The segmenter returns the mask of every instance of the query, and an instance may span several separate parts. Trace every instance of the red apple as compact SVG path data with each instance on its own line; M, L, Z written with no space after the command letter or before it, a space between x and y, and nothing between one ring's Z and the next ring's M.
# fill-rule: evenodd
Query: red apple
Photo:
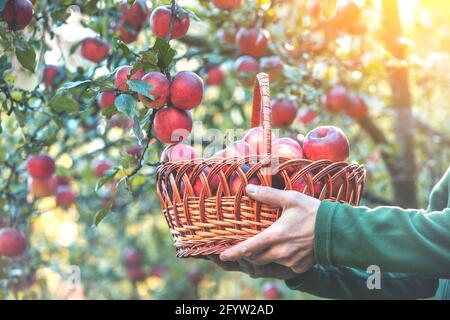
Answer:
M263 150L263 128L261 127L255 127L251 129L244 135L244 136L242 140L248 143L252 148L258 155L262 154ZM273 132L271 132L271 139L272 143L275 139L275 136Z
M303 151L302 147L298 142L293 139L285 137L277 139L273 142L272 147L272 155L279 157L284 157L292 159L303 159Z
M305 111L307 112L303 112L300 116L300 118L304 125L307 125L314 121L317 117L318 115L316 112L312 111Z
M24 252L26 248L26 240L23 234L16 230L9 228L0 229L0 256L12 257L16 257L21 256Z
M198 268L194 267L193 267L188 271L187 275L188 279L192 284L197 285L200 283L203 278L203 274L202 273Z
M174 106L180 109L188 110L197 107L201 103L203 95L203 80L196 74L190 71L179 71L173 78L170 87L170 100Z
M256 59L250 56L240 56L236 61L234 65L234 69L237 77L241 84L246 87L249 87L253 85L256 74L259 72L259 65Z
M128 44L133 42L136 41L140 31L140 26L136 26L129 23L124 20L120 20L119 25L119 33L120 37L123 42Z
M150 108L154 108L158 109L167 104L167 100L170 92L170 83L168 79L167 79L165 75L159 72L149 72L142 77L142 80L153 87L153 89L147 91L155 98L152 100L142 94L138 94L139 100L146 106Z
M131 281L136 282L144 280L146 277L146 275L142 266L138 265L140 266L132 266L127 268L126 270L127 274L127 278Z
M169 29L170 22L172 14L171 10L171 6L160 6L153 11L150 20L150 25L155 35L161 38L166 39ZM171 39L179 39L185 36L189 28L190 22L189 16L183 12L183 16L177 15L174 20L172 31Z
M115 91L113 90L106 90L108 91L104 91L98 94L97 99L97 103L100 109L103 109L112 106L114 106L116 97L115 95Z
M29 175L34 178L47 178L53 175L55 168L55 163L53 159L49 155L45 154L41 154L39 155L30 157L27 162L27 170Z
M313 184L313 190L310 189L309 181L303 177L294 182L293 184L292 182L292 190L294 190L298 192L307 194L311 196L318 197L319 197L320 194L322 189L322 183L319 181ZM312 178L310 174L309 177L311 177Z
M280 58L277 56L272 56L268 57L262 57L260 60L260 66L261 70L269 75L269 80L272 81L276 79L278 75L282 73L282 67Z
M124 129L129 129L133 127L133 125L134 121L128 118L122 114L114 114L108 121L108 122L110 126Z
M130 248L126 250L123 257L126 265L129 266L133 266L140 265L142 262L142 254L140 250L136 248Z
M6 2L3 12L2 11L4 21L7 23L10 29L15 31L24 29L28 25L29 25L32 19L33 15L33 7L32 3L28 0L10 0Z
M240 178L239 174L237 172L233 172L229 179L230 183L229 185L230 187L230 191L232 195L236 195L244 180ZM260 182L257 176L253 176L248 179L248 184L259 185L260 185ZM244 174L248 172L249 171L251 167L248 165L243 165L242 164L241 169L244 173Z
M356 94L351 94L350 96L349 103L345 111L350 117L357 119L361 119L367 116L368 110L367 106L364 100L360 95Z
M81 46L81 55L86 59L95 63L99 63L108 57L110 47L107 43L99 39L89 37L83 40Z
M225 80L225 74L221 67L219 66L213 66L207 70L207 78L206 83L209 85L222 85Z
M185 110L181 110L173 107L158 110L155 116L153 124L153 129L156 137L160 142L167 143L176 143L180 142L189 136L192 129L192 118L190 114Z
M70 178L66 176L58 176L56 177L57 181L57 185L60 186L66 186L70 185Z
M139 28L144 24L150 12L151 8L148 8L147 4L145 0L135 0L130 8L125 2L121 7L122 11L123 20L129 24Z
M161 161L164 162L170 161L175 162L185 160L191 160L199 157L199 156L195 149L188 145L184 144L176 144L166 147L161 156Z
M291 125L295 119L297 115L297 106L295 102L286 98L281 99L277 99L272 102L272 124L274 128L282 128L287 127Z
M256 151L246 142L242 140L240 140L233 143L223 150L220 151L213 156L214 157L222 157L226 158L231 157L244 157L252 155L257 155Z
M126 65L119 68L116 73L114 84L117 89L122 90L128 90L129 88L128 84L127 83L128 80L138 80L142 78L144 74L144 71L139 69L135 72L132 75L131 72L133 68L130 66Z
M326 94L322 98L322 103L329 111L334 112L338 112L344 110L348 106L349 102L349 94L346 88L340 85L336 85L329 89Z
M235 44L237 30L238 29L234 27L228 29L220 28L217 32L217 37L223 42L230 44Z
M56 202L57 206L62 207L68 207L75 203L76 201L76 195L69 186L62 186L57 188L56 193Z
M215 6L220 9L236 9L240 7L242 2L242 0L214 0L212 1Z
M158 278L162 278L166 274L168 270L165 266L161 264L157 264L151 269L150 276L153 276Z
M238 32L236 36L236 45L239 49L242 54L250 55L257 58L267 53L269 41L269 36L268 31L257 28L251 28L249 29L245 28L241 28Z
M46 86L49 87L54 88L58 86L65 78L65 72L63 67L52 65L46 65L43 72L43 80Z
M263 288L263 295L265 299L269 299L274 300L283 298L282 297L282 293L278 286L274 283L273 282L269 282L265 284Z
M141 156L143 150L141 146L137 145L133 146L126 148L126 153L133 157L138 158Z
M345 161L349 155L349 142L346 136L342 130L333 126L322 126L314 129L305 136L303 147L304 153L307 158L314 161L322 159L327 159L333 161Z
M106 171L112 169L113 167L112 163L108 160L104 160L97 162L94 167L94 175L99 178L103 177L104 176Z
M29 193L38 198L43 197L51 196L55 194L57 187L57 182L56 178L52 176L53 177L45 178L30 178L28 182Z

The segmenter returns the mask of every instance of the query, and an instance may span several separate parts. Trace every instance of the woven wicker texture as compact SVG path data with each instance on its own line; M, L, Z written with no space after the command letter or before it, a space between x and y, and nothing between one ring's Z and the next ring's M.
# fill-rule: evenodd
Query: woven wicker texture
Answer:
M281 209L274 209L250 199L245 192L245 188L249 181L257 179L260 184L288 190L294 189L295 184L301 183L304 193L322 200L325 199L358 205L364 186L365 170L363 166L344 162L332 162L328 160L311 161L306 159L292 160L285 158L276 158L271 156L271 108L268 75L261 73L256 77L253 102L252 127L263 126L263 155L243 157L199 159L164 163L157 168L157 194L170 229L178 257L186 257L198 255L218 254L226 248L257 234L272 224L281 215ZM230 187L231 175L239 177L240 182L235 190Z

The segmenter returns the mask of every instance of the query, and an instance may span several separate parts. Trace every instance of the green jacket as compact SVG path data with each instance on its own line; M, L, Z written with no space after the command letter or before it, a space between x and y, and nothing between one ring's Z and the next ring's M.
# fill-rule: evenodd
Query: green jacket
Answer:
M292 289L303 291L322 297L338 299L414 299L432 297L439 299L450 299L450 166L444 176L432 190L427 210L406 210L395 207L378 207L374 209L363 207L353 207L349 205L327 201L322 201L316 218L314 252L317 263L311 270L285 282ZM379 266L380 273L380 289L368 289L367 278L374 274L364 271L371 265Z

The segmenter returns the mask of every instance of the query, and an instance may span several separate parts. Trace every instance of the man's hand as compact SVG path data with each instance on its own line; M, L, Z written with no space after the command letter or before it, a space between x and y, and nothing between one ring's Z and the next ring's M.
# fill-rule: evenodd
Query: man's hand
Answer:
M275 278L283 280L291 279L299 275L288 268L275 263L267 264L269 265L260 266L252 264L249 261L242 259L235 261L221 261L218 255L211 255L207 257L221 268L226 271L237 271L242 272L247 274L253 278Z
M224 251L220 256L220 260L225 261L235 261L246 260L252 265L262 266L274 263L287 267L298 273L303 273L313 266L314 262L313 248L314 242L314 228L316 215L320 204L319 200L295 191L284 191L272 188L252 185L248 185L246 190L248 195L254 199L274 207L281 207L283 210L281 217L269 227L257 235Z

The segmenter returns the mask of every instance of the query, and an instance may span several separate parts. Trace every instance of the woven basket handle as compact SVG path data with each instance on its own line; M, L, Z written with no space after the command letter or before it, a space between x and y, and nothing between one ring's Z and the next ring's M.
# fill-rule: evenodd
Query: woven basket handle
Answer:
M255 81L253 95L253 106L252 113L251 126L254 127L262 126L263 130L263 147L262 154L263 158L270 158L272 141L271 140L272 135L271 134L272 129L271 108L270 95L269 78L266 73L258 73Z

